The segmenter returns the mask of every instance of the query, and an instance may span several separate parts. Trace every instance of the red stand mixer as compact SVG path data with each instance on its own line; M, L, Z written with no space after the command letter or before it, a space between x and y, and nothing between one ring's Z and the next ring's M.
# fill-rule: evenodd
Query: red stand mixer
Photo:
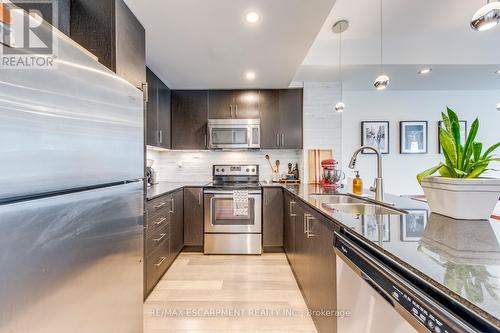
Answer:
M321 165L323 169L323 174L320 183L321 186L327 188L331 188L335 189L341 187L341 183L345 178L345 173L338 169L338 162L333 159L330 159L321 161Z

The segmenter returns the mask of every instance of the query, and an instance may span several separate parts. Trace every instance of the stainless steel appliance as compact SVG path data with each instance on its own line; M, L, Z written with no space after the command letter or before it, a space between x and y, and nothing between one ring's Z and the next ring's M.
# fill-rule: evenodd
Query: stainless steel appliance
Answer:
M262 192L259 181L259 165L213 165L213 184L204 189L204 253L209 254L262 254ZM247 196L247 211L241 215L235 211L235 195L243 193Z
M0 216L0 332L34 333L47 332L122 332L137 333L143 330L143 267L142 260L143 238L144 148L143 131L143 93L103 66L75 43L56 30L53 35L57 42L57 58L54 67L49 69L0 69Z
M208 119L208 126L209 148L212 149L236 150L245 149L260 149L260 119Z
M434 332L438 333L467 332L499 332L494 324L479 317L469 308L462 305L413 272L405 268L368 243L352 235L347 231L342 234L335 232L335 252L337 256L337 308L350 310L350 316L338 319L337 328L338 332L355 333L363 331L376 332ZM352 295L363 295L363 300Z

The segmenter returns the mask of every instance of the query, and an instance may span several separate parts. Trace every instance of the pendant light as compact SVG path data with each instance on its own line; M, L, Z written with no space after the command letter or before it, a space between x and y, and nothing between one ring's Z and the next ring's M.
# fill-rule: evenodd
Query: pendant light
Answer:
M490 29L500 23L500 1L491 2L488 0L486 5L480 8L473 16L470 23L472 29L479 31L485 31Z
M383 73L383 0L380 0L380 68L382 73ZM389 84L390 79L387 75L383 74L381 74L375 80L373 84L376 89L378 90L382 90L386 89Z
M345 104L343 102L343 88L342 65L342 33L346 31L349 26L349 22L346 20L340 20L335 23L332 27L333 33L339 34L339 67L340 89L340 100L335 106L335 111L339 113L343 112L345 108Z

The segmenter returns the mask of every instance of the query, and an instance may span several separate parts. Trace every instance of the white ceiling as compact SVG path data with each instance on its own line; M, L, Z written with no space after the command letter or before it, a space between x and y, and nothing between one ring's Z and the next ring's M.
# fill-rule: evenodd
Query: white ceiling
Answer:
M263 88L283 88L289 85L330 12L335 0L146 0L124 0L146 28L147 64L169 87L177 89L238 88L258 87ZM255 10L262 14L262 21L253 27L244 22L244 14L250 10ZM244 74L248 70L254 71L258 77L252 82L247 81Z
M482 0L384 0L384 69L391 78L390 89L496 89L500 90L500 75L493 72L500 69L500 26L485 32L477 32L470 29L469 22L474 12L487 2ZM338 79L338 35L331 33L331 26L339 19L349 19L350 27L342 36L343 62L346 66L344 70L345 88L356 90L373 89L371 84L380 71L380 0L337 0L333 9L304 60L295 77L294 81L330 81ZM417 70L424 67L433 67L433 72L427 76L417 76Z

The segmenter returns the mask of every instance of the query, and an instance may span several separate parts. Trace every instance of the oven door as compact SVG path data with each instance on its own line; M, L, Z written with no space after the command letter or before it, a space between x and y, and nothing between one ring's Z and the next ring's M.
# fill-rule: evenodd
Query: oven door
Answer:
M261 233L262 229L261 218L261 202L262 198L261 191L249 191L248 200L248 215L238 215L234 214L233 201L233 191L206 191L204 197L204 205L205 233Z

